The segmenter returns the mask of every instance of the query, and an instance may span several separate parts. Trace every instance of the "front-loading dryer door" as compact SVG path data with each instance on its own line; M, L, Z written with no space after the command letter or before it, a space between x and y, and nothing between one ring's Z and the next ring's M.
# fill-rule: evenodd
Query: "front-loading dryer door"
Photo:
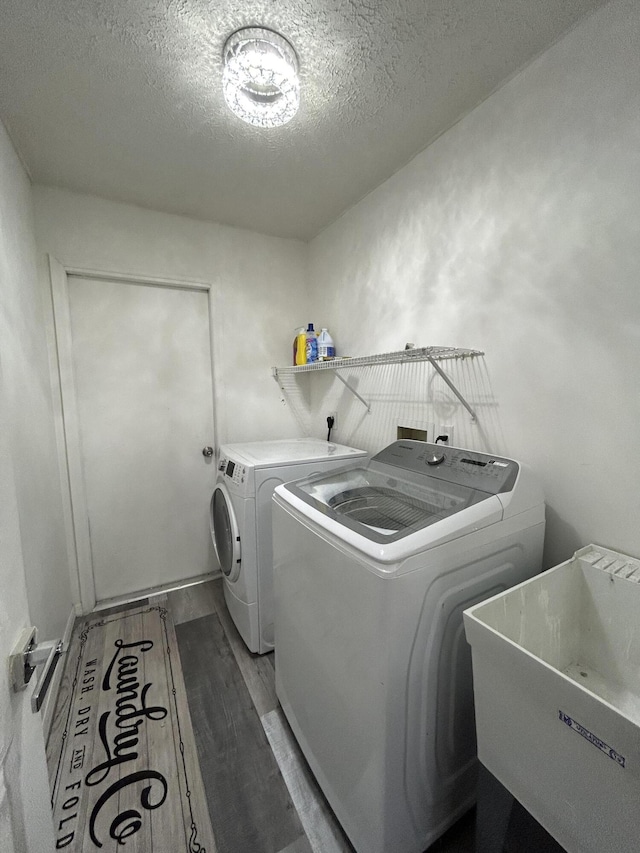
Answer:
M240 573L241 559L241 544L237 520L229 493L224 483L218 483L213 493L210 505L210 527L213 544L222 572L229 581L235 581Z

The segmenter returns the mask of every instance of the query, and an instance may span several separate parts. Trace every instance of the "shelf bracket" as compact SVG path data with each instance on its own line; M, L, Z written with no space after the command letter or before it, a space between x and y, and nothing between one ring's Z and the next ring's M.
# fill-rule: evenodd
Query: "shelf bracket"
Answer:
M278 367L272 367L272 375L274 379L277 383L279 387L283 394L287 394L286 393L280 374Z
M455 395L469 413L471 415L471 419L474 424L478 420L475 411L470 406L464 397L460 393L456 387L439 365L437 363L434 358L428 357L429 362Z
M335 375L349 390L356 397L357 397L366 408L368 413L372 412L371 411L371 404L366 401L342 376L338 370L336 370Z

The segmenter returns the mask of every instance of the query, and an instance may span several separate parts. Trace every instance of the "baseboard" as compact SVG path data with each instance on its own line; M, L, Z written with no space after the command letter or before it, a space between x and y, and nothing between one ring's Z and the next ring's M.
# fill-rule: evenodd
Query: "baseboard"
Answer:
M76 608L72 607L67 621L62 639L62 646L63 650L55 670L41 710L41 714L45 743L48 738L52 723L59 689L66 661L66 657L76 618Z
M97 613L103 610L132 603L139 600L148 598L165 593L209 582L223 576L219 569L216 571L182 580L147 588L134 593L124 595L98 601L95 606L92 612Z

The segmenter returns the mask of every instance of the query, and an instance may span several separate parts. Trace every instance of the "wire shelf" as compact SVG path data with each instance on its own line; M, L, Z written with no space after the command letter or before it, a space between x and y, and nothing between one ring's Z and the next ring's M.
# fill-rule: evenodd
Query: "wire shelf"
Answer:
M315 362L309 364L294 366L274 367L273 371L276 378L280 374L292 374L323 370L336 370L355 367L363 367L381 364L406 363L425 361L439 361L469 358L483 356L484 352L479 350L451 347L432 346L366 356L335 358L329 361Z
M442 378L471 415L472 421L476 422L476 414L451 380L436 362L448 360L471 358L485 355L483 351L462 348L430 346L432 347L412 348L399 351L367 356L335 358L329 361L315 362L310 364L273 368L273 376L285 393L285 389L282 383L282 376L286 375L326 370L338 371L345 368L354 368L385 364L402 364L428 361ZM369 413L372 405L337 371L336 376L366 408Z

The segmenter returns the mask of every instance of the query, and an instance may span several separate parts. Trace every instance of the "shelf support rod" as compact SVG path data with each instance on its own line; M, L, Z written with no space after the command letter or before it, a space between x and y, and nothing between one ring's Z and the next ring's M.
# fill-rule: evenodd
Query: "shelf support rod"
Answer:
M472 422L476 423L477 419L475 411L470 406L447 375L432 357L428 357L428 360L436 371L445 382L469 413L471 417Z
M336 370L335 374L338 379L348 388L355 397L357 397L366 408L368 413L372 412L371 411L371 404L366 401L341 375L339 370Z
M277 383L279 387L283 394L286 393L282 382L280 376L279 371L277 367L272 367L272 375L274 379Z

